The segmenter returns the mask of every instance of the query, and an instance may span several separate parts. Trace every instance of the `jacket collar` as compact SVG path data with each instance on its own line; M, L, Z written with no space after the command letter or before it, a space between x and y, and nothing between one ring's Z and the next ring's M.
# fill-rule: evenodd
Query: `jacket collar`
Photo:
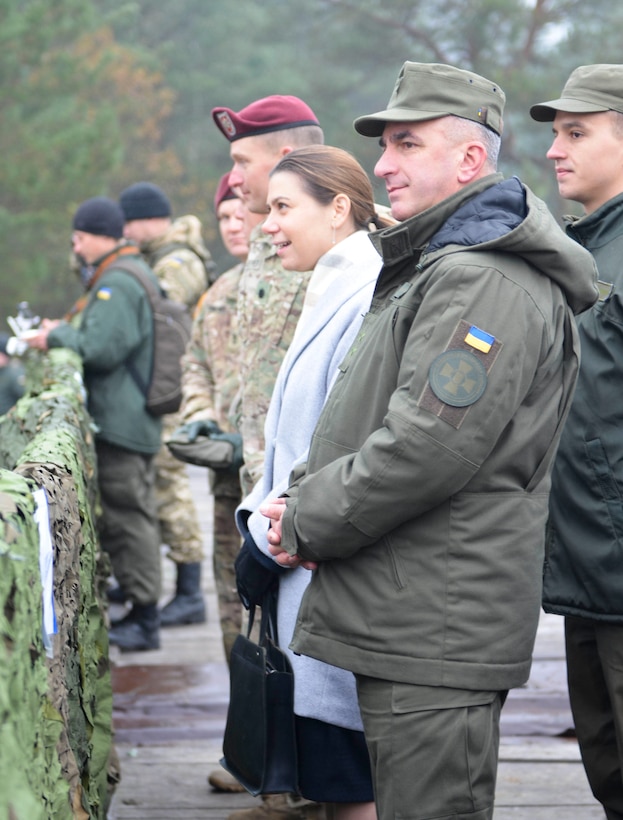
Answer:
M371 240L381 255L385 266L391 266L410 258L419 258L431 238L455 211L468 200L503 180L503 175L495 172L466 186L456 193L430 208L397 225L371 234Z
M609 242L616 236L623 234L623 192L609 200L600 207L590 214L579 217L575 216L567 216L563 218L566 224L567 233L584 246L593 249Z

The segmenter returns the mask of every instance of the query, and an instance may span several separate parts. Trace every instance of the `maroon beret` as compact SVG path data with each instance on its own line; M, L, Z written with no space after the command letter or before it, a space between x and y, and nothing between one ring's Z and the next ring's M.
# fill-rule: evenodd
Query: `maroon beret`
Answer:
M214 208L216 212L219 206L223 201L237 198L236 194L229 186L229 172L221 176L214 198Z
M228 108L220 107L212 109L212 115L217 126L230 142L245 137L258 135L301 126L314 125L318 126L319 122L311 108L298 97L292 96L273 95L254 102L237 112Z

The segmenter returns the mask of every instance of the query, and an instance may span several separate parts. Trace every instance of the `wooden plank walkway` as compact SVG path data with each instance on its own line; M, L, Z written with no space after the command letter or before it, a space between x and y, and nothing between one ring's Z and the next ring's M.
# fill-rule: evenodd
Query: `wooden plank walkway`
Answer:
M218 767L228 694L228 676L221 643L211 565L212 500L208 490L206 472L200 468L188 468L205 535L206 555L203 583L209 610L208 624L161 630L162 647L158 651L122 654L112 649L116 746L123 774L108 815L109 820L224 820L234 810L256 805L260 800L245 794L216 794L205 781L209 772ZM540 625L532 676L526 687L511 692L502 716L502 734L495 820L603 820L604 814L588 788L575 739L568 734L572 724L568 706L564 673L564 653L561 618L543 615ZM175 580L171 561L163 559L165 600L169 599Z

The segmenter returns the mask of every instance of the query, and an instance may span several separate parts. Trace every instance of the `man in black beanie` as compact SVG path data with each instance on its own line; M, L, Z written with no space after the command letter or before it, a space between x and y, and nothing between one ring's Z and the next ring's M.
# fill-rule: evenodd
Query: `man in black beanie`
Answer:
M119 204L105 197L96 197L81 203L73 218L72 248L83 269L87 298L78 323L43 320L40 332L28 340L30 346L43 350L57 346L74 349L82 358L89 411L96 425L95 441L102 512L99 529L102 547L110 556L114 574L132 608L126 617L112 626L108 639L123 651L139 651L159 648L159 616L157 606L161 586L160 541L154 490L155 477L154 458L161 445L161 420L147 412L143 395L130 372L129 363L148 382L153 354L153 337L151 307L145 289L125 266L140 266L146 276L156 280L135 247L123 241L124 216Z
M120 195L119 202L125 218L124 236L137 244L169 298L185 304L192 313L200 297L208 287L208 277L215 267L202 238L202 225L195 215L185 215L173 220L170 203L162 189L153 183L141 181L129 186ZM167 555L176 565L176 594L160 612L160 626L173 626L191 623L200 623L206 621L206 609L201 587L201 568L204 557L202 534L185 464L173 457L164 444L155 458L157 508L162 542L170 548ZM181 423L179 413L163 416L163 440L168 439Z

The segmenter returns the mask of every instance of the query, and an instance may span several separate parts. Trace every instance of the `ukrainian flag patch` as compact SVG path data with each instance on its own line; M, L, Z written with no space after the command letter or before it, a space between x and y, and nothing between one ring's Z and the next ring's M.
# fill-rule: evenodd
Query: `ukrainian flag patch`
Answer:
M483 353L488 353L495 342L495 337L479 328L473 325L472 325L464 339L465 343Z
M110 299L112 294L110 288L100 288L95 296L99 299L106 300Z

